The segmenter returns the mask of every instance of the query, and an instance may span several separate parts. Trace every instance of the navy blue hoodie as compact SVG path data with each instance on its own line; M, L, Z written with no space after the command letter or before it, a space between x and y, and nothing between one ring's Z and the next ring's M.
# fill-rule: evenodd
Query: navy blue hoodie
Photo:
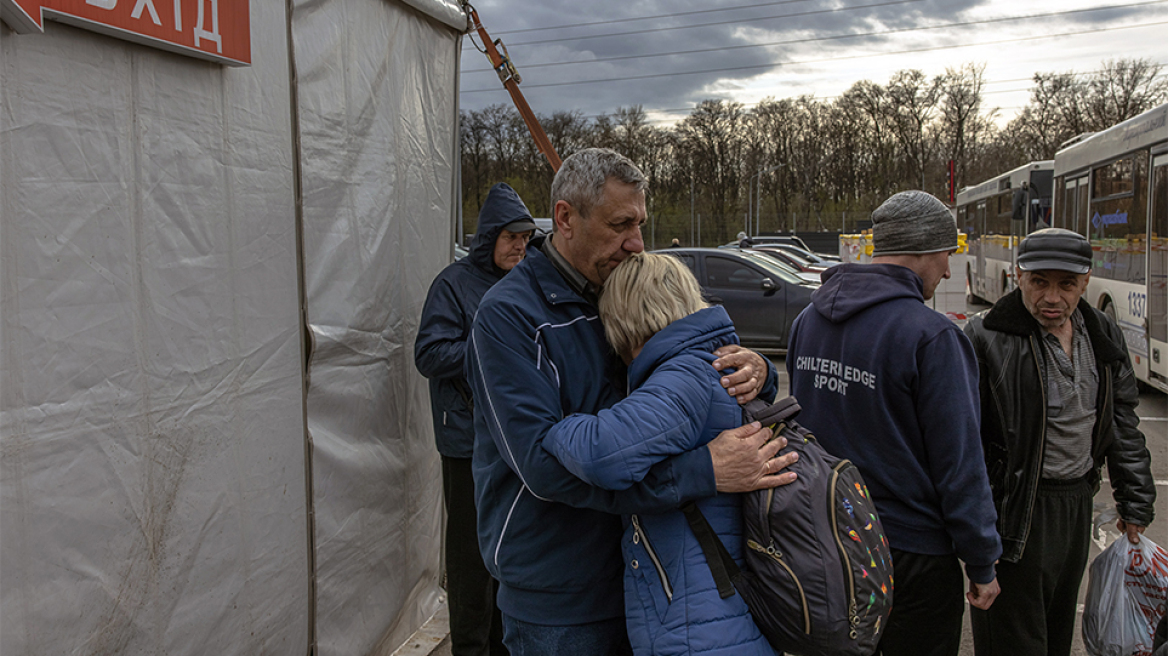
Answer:
M811 303L794 322L786 361L792 392L803 408L799 419L832 454L852 460L862 472L877 507L891 547L912 553L931 555L957 554L966 564L967 575L976 583L990 583L1001 548L981 446L977 361L969 340L947 317L923 305L922 279L908 268L890 264L846 264L826 270L822 287L813 294Z
M480 211L477 230L467 256L451 264L440 272L430 287L423 310L415 346L415 364L420 373L429 379L432 412L437 448L442 456L457 458L472 458L474 436L471 389L464 374L466 346L475 313L483 296L506 272L494 264L494 250L496 241L503 227L514 221L531 216L518 194L506 184L500 183L492 187Z

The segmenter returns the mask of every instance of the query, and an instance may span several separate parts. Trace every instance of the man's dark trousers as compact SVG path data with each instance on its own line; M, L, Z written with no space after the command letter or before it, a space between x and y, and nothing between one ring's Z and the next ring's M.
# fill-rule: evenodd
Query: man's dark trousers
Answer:
M876 653L885 656L957 656L960 648L961 630L964 611L964 580L958 558L954 555L924 555L891 549L894 581L893 606L885 631Z
M471 458L450 458L442 456L442 466L444 497L447 514L447 524L445 536L445 561L447 576L447 589L452 651L453 656L504 656L508 654L502 640L503 635L501 615L495 603L497 584L486 569L479 551Z
M1078 600L1078 592L1089 553L1093 490L1085 478L1072 481L1040 481L1029 532L1021 559L1016 563L999 562L997 572L1001 593L988 611L970 609L976 656L1067 656L1071 651Z

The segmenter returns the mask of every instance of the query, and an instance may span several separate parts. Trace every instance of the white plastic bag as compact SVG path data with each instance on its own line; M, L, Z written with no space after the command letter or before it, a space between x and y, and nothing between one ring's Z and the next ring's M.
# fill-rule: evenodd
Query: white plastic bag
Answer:
M1082 638L1087 652L1093 656L1151 656L1155 628L1165 612L1165 603L1168 598L1168 552L1141 534L1139 546L1132 544L1123 536L1119 537L1092 562L1082 623Z

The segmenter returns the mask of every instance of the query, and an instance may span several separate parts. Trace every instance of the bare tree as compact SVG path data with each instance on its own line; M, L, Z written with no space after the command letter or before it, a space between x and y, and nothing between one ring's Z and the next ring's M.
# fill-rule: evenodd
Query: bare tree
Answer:
M956 176L955 187L960 181L971 180L969 174L978 145L984 142L993 131L992 119L997 110L982 114L982 95L985 83L984 78L985 64L967 64L957 68L948 68L942 79L942 94L938 125L940 140L945 150L946 159L954 159Z
M1089 91L1086 110L1094 130L1101 130L1135 116L1162 103L1168 96L1168 81L1160 76L1161 66L1147 59L1120 59L1105 61L1102 69L1092 76L1087 85Z
M694 169L708 216L713 218L712 224L715 241L722 242L729 238L731 226L742 225L739 220L744 214L738 204L741 178L741 158L744 143L742 135L745 118L741 103L707 100L699 104L692 114L681 121L677 128L680 142Z
M907 172L914 185L919 180L919 188L925 188L925 170L931 150L926 129L935 112L941 92L943 78L939 77L929 80L920 70L903 70L894 74L886 89L895 132L900 142L909 168Z

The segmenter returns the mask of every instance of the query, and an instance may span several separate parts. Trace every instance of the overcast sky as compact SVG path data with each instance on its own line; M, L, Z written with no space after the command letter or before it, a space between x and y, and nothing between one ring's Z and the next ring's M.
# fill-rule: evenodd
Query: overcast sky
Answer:
M986 104L1000 109L1000 121L1009 120L1029 100L1030 79L1037 72L1091 72L1110 58L1143 58L1168 65L1168 0L743 0L478 0L473 3L492 38L503 40L522 75L521 89L537 114L576 110L589 117L640 104L656 122L682 119L695 104L706 99L730 99L750 105L766 97L785 98L808 94L830 100L861 79L885 84L897 70L916 68L932 76L966 64L985 64ZM461 108L471 110L511 101L483 55L464 39L461 82Z

